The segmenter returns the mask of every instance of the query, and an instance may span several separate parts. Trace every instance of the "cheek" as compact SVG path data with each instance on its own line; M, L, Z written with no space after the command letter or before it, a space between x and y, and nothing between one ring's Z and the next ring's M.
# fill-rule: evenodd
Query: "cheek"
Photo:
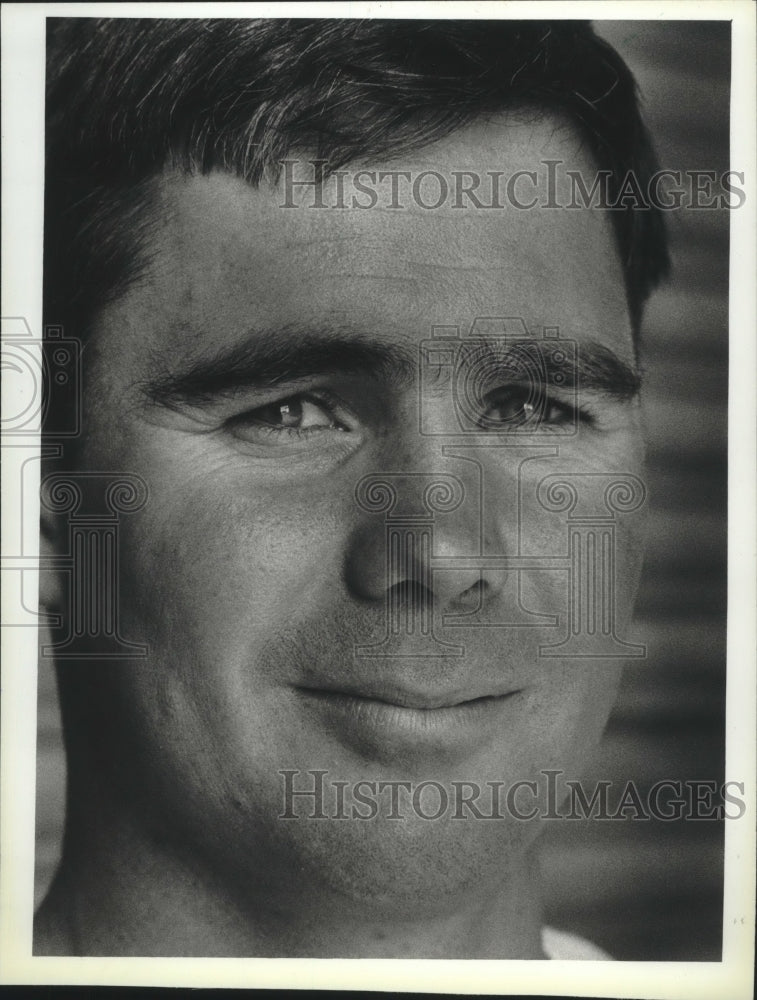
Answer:
M626 631L629 625L639 585L645 552L649 519L647 510L643 509L621 520L616 531L616 583L618 622L619 631Z
M222 496L218 489L196 484L182 495L153 490L148 510L124 525L121 542L124 595L135 616L160 627L167 622L179 623L199 642L209 635L216 644L227 644L282 620L298 608L308 607L323 590L326 580L338 573L340 544L339 520L332 507L315 501L307 505L297 497L285 500L227 489Z
M156 801L169 801L184 814L210 809L224 815L234 797L256 799L249 786L252 773L260 786L276 775L293 723L280 696L292 673L287 662L265 658L271 637L317 616L326 576L334 575L340 519L317 504L305 507L295 495L275 503L246 491L195 479L181 492L168 487L168 476L152 490L148 507L124 522L120 541L121 635L149 645L148 661L122 671L113 699L127 723L121 725L122 740L128 743L133 767L157 794ZM279 787L271 788L273 814ZM177 802L177 789L188 801Z
M596 661L588 667L585 662L565 660L547 668L543 682L534 690L530 718L539 720L537 745L527 766L536 773L551 769L561 771L567 779L580 777L598 745L617 696L622 669L617 660Z

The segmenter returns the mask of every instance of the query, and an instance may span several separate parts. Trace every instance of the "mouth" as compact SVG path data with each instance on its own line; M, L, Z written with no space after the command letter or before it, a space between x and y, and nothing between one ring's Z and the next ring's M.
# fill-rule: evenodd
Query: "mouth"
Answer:
M421 712L438 712L455 709L481 707L518 693L520 689L497 694L472 695L455 692L445 694L417 692L401 689L388 689L372 691L329 688L315 688L303 687L298 689L315 698L332 699L348 699L364 703L368 706L373 703L400 709L406 709Z
M508 713L520 699L524 689L515 689L501 693L469 694L450 692L445 694L411 691L403 689L360 691L338 689L301 687L296 690L306 710L315 714L338 741L374 759L395 757L397 753L443 753L448 751L457 756L489 743L501 732Z

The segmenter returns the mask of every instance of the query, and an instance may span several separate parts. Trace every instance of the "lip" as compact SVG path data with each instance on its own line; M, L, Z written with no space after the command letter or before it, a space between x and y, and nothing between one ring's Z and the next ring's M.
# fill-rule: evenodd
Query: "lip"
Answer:
M402 688L366 686L358 689L349 687L331 688L327 687L319 688L303 687L299 689L315 696L352 698L369 702L376 702L394 707L429 712L472 706L476 703L508 696L517 692L482 692L478 694L455 691L445 693L416 691Z
M317 714L336 739L370 758L387 759L396 757L398 753L450 753L454 756L464 755L491 741L505 722L505 716L514 706L523 689L516 689L501 693L473 696L460 693L433 694L400 690L362 692L324 688L296 688L306 709Z

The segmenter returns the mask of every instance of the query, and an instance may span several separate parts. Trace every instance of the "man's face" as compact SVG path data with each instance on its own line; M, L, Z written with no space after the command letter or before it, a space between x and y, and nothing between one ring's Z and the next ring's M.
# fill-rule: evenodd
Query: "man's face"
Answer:
M609 474L640 472L641 454L637 401L625 397L613 380L634 358L621 272L608 217L597 211L424 208L405 198L403 209L285 209L283 189L254 189L231 175L162 178L147 276L99 315L90 349L82 462L87 468L138 473L150 487L146 509L121 520L120 630L124 638L149 645L149 658L103 671L102 692L111 722L102 758L120 761L114 787L139 801L143 819L209 865L300 905L327 892L352 902L443 909L477 886L491 887L515 865L539 829L534 821L423 819L408 805L401 820L389 820L389 795L374 820L313 820L313 800L295 800L300 819L280 820L285 808L283 770L296 770L295 788L313 787L312 769L326 771L325 813L336 812L334 783L355 781L437 781L451 792L453 781L514 783L553 768L575 778L604 726L618 683L617 659L544 657L539 647L560 643L567 627L569 546L566 515L539 501L539 483L548 475L585 473L580 489L604 491ZM528 397L501 349L488 344L480 428L455 430L459 397L449 371L419 351L435 326L459 327L463 339L477 317L521 317L537 341L551 327L588 359L615 357L620 364L588 365L577 408L557 385ZM373 167L438 172L534 169L546 158L595 174L574 133L549 119L530 125L477 124L400 162ZM640 564L641 522L621 516L615 527L615 630L619 636L628 622ZM388 481L398 496L391 512L371 504L368 475ZM427 489L436 479L457 495L452 510L434 509ZM534 557L520 573L495 559L477 566L478 556ZM542 415L537 434L528 434L528 399ZM437 801L430 792L422 810L433 814Z

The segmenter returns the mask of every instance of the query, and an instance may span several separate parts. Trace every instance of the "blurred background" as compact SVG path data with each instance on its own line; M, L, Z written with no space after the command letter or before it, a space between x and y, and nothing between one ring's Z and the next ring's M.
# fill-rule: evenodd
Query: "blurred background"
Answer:
M657 780L724 780L727 466L728 284L729 212L684 210L668 213L674 269L668 285L654 296L646 312L643 337L646 418L649 441L648 483L653 509L651 536L632 640L648 645L647 659L629 666L596 768L586 781L635 782L643 796ZM584 935L621 960L720 961L723 881L723 823L651 820L647 822L558 822L548 828L543 844L542 860L547 922ZM730 22L596 22L597 30L618 49L636 75L663 169L727 171L729 142ZM66 778L53 670L45 662L39 672L37 791L36 899L39 903L52 877L59 854Z
M644 575L637 607L635 641L647 644L647 660L630 661L594 775L586 781L636 782L642 794L659 779L724 781L726 645L728 302L729 211L687 210L667 213L674 270L667 285L650 299L643 326L642 363L645 370L644 396L649 447L647 481L653 513ZM723 890L723 823L651 821L559 823L553 824L544 843L543 867L548 923L586 935L619 960L720 960ZM662 169L723 171L729 169L730 28L729 22L595 22L595 27L619 52L636 75Z

